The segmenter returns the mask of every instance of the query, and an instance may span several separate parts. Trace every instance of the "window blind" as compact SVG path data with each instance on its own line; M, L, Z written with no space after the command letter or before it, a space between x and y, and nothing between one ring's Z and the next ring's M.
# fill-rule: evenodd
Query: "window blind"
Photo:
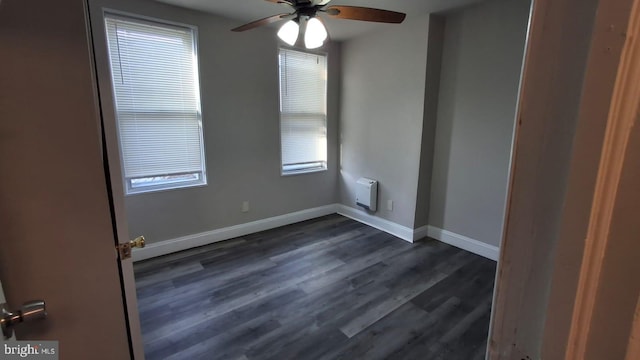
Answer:
M279 54L280 84L281 145L282 167L283 173L321 169L326 169L327 155L326 99L327 83L327 71L326 56L281 48Z
M197 61L193 28L189 28L108 14L105 18L110 59L124 175L126 179L149 178L180 174L198 174L200 179L204 179L204 151L202 133Z

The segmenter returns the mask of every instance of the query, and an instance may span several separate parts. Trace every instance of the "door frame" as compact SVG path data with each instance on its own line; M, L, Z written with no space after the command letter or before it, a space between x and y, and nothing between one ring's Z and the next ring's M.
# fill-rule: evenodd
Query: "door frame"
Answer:
M591 213L600 211L599 204L593 202L605 138L605 130L612 120L609 110L615 101L614 91L626 38L632 0L534 0L518 113L507 213L498 270L488 351L488 359L565 358L573 347L570 332L582 332L572 320L576 296L586 296L577 292L579 279L592 270L589 264L582 266L584 249Z
M597 301L603 282L612 282L613 278L607 278L606 263L608 252L612 251L612 244L616 241L614 229L620 230L620 224L615 222L625 215L615 212L621 203L627 202L625 210L636 209L630 213L640 214L640 204L629 199L622 199L619 192L624 172L637 165L637 160L627 151L632 151L632 133L640 115L640 37L640 0L634 0L624 46L622 53L608 119L596 186L589 222L572 320L566 359L587 359L589 346L595 342L591 333L594 316L598 309ZM640 301L633 301L638 306L631 308L618 305L608 311L612 313L627 311L622 316L631 319L636 314L635 323L632 327L637 334L640 328ZM640 359L640 349L636 346L638 338L625 333L623 329L611 328L607 331L621 331L622 342L628 337L629 349L627 359ZM628 296L624 291L609 288L610 296L618 298ZM638 248L627 244L625 250L637 254ZM634 233L631 228L627 229L622 225L624 230Z
M110 110L114 106L104 106L103 101L113 101L112 95L104 96L106 94L112 94L110 79L105 79L101 74L100 67L109 65L104 63L107 59L96 56L95 34L98 19L92 19L91 0L83 0L85 4L89 43L93 60L92 66L96 88L96 100L98 104L101 136L103 153L103 159L108 193L111 210L115 241L118 246L129 242L129 234L125 203L125 193L120 160L120 154L115 116ZM141 325L138 309L138 302L132 258L119 259L120 274L129 335L130 349L133 359L141 360L145 359Z

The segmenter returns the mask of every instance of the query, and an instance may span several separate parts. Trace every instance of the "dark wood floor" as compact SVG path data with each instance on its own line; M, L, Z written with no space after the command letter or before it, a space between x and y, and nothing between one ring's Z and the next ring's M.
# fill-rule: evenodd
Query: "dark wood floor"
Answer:
M495 262L433 240L426 240L411 244L380 231L338 215L320 218L138 263L135 267L140 312L147 359L397 359L484 359L495 270Z

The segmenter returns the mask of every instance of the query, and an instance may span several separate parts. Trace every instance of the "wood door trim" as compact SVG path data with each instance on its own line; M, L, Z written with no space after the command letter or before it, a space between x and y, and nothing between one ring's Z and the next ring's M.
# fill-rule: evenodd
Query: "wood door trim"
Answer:
M626 360L634 360L640 358L640 296L637 302L636 309L634 314L634 318L630 335L627 349Z
M89 43L91 47L94 88L98 111L97 115L98 125L101 132L101 146L106 155L104 162L106 178L112 209L112 218L116 243L124 243L129 241L129 236L124 197L124 186L120 161L120 152L117 137L117 127L115 116L109 103L114 104L111 95L111 83L109 75L108 58L105 54L106 49L104 29L103 10L91 0L85 0L85 8ZM137 360L145 360L144 350L141 326L138 310L138 304L132 259L122 260L118 259L126 314L129 332L129 339L133 358Z
M609 238L609 232L619 184L625 159L625 153L632 127L637 119L640 102L640 84L637 80L640 76L640 0L635 0L632 10L613 95L605 136L591 211L583 258L565 359L585 359L586 351L597 292ZM636 315L636 323L640 321Z

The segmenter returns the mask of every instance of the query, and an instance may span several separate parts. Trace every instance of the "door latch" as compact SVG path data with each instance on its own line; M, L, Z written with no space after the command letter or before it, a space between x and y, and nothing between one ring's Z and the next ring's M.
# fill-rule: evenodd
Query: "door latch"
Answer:
M132 240L123 244L118 244L117 249L121 260L123 260L131 258L131 253L133 248L145 248L145 240L144 236L140 236Z

